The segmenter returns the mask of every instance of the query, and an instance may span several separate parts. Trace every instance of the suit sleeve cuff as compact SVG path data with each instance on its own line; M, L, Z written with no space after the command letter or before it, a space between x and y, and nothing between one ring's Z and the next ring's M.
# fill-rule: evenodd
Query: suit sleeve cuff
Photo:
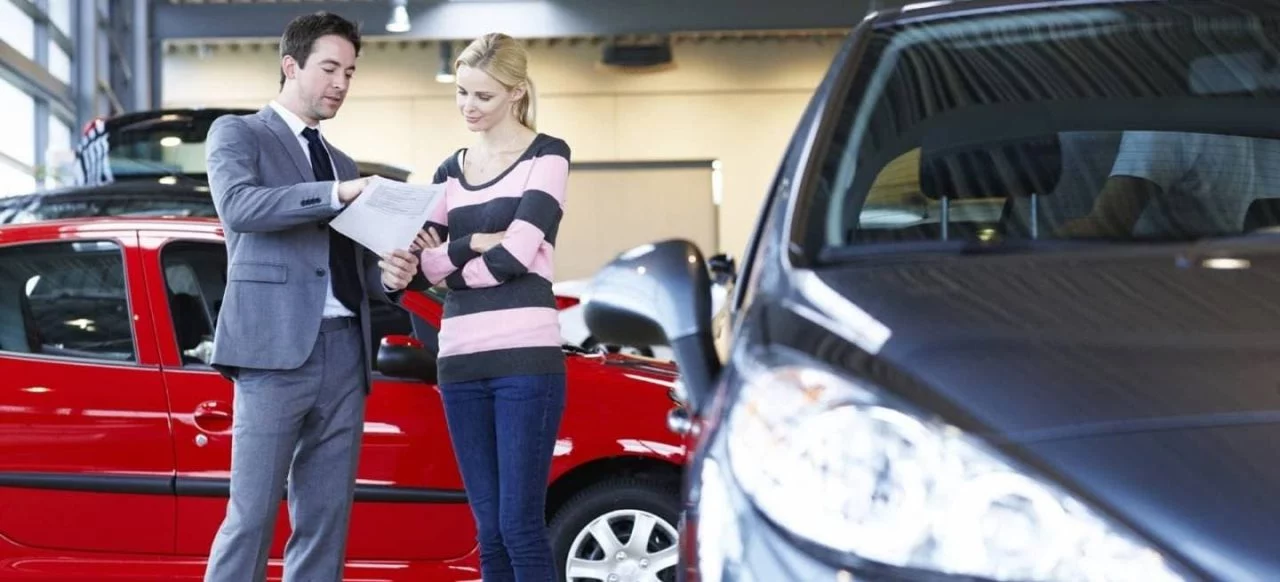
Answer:
M451 240L448 244L448 255L451 261L456 268L461 268L474 258L481 255L470 247L471 235L467 235L461 238Z
M336 211L342 210L343 206L341 202L338 194L338 190L339 182L335 181L333 184L331 191L331 207Z

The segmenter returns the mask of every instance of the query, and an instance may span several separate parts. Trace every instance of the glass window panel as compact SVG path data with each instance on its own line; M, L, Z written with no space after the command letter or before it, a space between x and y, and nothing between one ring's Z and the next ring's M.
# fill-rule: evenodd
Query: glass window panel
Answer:
M227 267L227 254L223 243L175 242L165 246L161 254L170 312L174 325L174 334L185 365L208 366L211 357L213 335L217 315L224 293L224 277Z
M5 321L17 321L23 323L4 327L2 350L13 352L42 354L48 356L127 362L136 360L123 258L120 245L109 241L81 241L77 242L27 245L0 250L0 310Z
M0 152L25 164L34 165L34 154L35 102L32 96L10 83L0 80L0 112L3 112L5 130L0 132Z
M72 0L48 0L48 14L54 25L68 36L73 37L71 28L72 18Z
M34 22L30 16L20 9L10 0L0 0L0 39L20 52L28 58L34 59Z
M49 139L46 157L46 163L48 170L44 180L46 188L53 188L74 185L74 153L72 149L73 139L71 127L53 115L48 115L48 133Z
M36 190L36 182L33 176L25 171L5 162L0 161L0 197L32 193Z
M71 60L69 55L63 51L61 47L54 41L50 39L48 50L48 71L55 77L65 83L71 84Z

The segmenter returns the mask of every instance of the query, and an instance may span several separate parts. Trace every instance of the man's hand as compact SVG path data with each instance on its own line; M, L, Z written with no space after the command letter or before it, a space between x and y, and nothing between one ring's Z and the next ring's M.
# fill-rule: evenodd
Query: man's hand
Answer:
M470 244L471 249L479 253L483 253L500 243L505 235L505 231L493 233L476 233L471 235Z
M390 291L399 291L405 289L418 271L419 260L416 255L406 250L397 249L388 255L384 255L377 265L382 271L382 282Z
M436 233L434 227L429 227L428 229L420 231L415 240L410 246L410 251L414 253L419 253L424 250L435 248L441 246L443 242Z
M367 186L370 180L369 176L361 179L340 182L338 186L338 197L340 202L344 205L349 204L359 196Z

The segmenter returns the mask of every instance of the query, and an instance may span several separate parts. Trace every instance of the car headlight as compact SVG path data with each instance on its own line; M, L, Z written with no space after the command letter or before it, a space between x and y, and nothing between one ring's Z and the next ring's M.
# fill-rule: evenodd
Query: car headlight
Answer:
M766 367L748 362L742 370L745 384L727 420L728 465L743 491L766 517L792 534L826 548L890 566L1001 580L1107 581L1140 579L1148 582L1183 581L1159 552L1055 485L1015 465L980 440L952 426L888 402L882 394L836 374L807 366Z

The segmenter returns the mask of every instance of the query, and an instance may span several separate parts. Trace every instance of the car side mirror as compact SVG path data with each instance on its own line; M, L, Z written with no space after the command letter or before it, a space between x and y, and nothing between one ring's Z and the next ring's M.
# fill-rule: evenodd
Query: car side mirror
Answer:
M708 269L697 246L684 239L672 239L635 248L618 256L595 275L583 296L585 322L593 335L602 343L625 345L669 345L673 351L687 395L690 408L696 413L709 400L714 379L721 371L711 332L711 286Z
M415 338L404 335L388 335L381 339L376 358L376 367L378 371L388 376L405 379L418 380L431 384L437 384L437 363L434 354Z
M732 282L736 276L736 262L731 256L723 253L710 257L707 261L708 267L712 281L718 284L726 285Z

